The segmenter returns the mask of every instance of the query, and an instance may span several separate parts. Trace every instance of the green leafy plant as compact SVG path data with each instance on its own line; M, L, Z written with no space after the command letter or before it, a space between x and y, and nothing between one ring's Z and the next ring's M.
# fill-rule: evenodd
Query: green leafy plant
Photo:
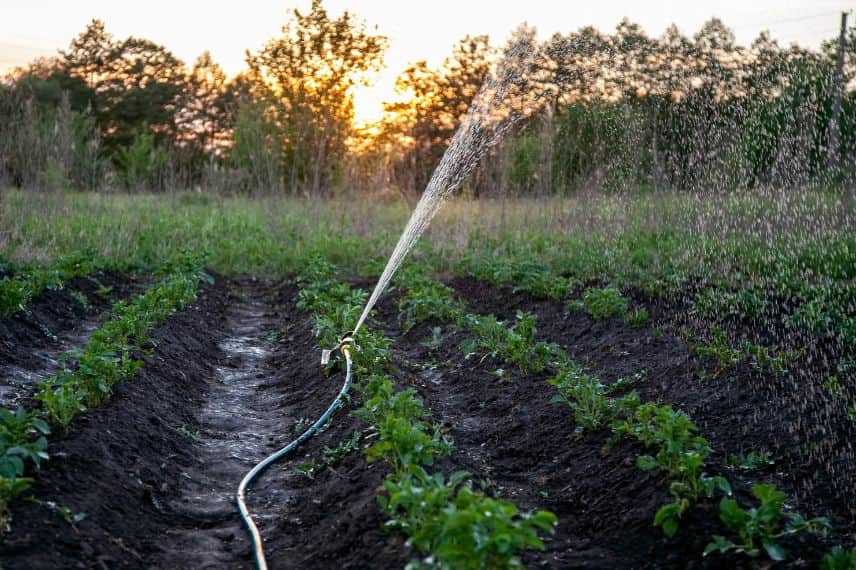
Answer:
M745 471L755 471L774 463L769 452L763 451L756 451L752 450L744 454L729 456L724 463L728 467Z
M431 319L436 319L443 322L457 322L461 320L464 314L463 303L455 298L452 290L448 287L437 281L427 278L418 270L411 269L402 272L396 281L405 291L398 303L400 318L403 322L405 331L409 330L418 323Z
M463 473L454 474L447 481L441 473L429 474L425 469L450 451L451 444L439 425L430 425L426 420L428 413L413 389L397 390L393 381L386 373L389 369L389 340L364 326L355 340L354 372L365 379L354 385L364 403L353 415L366 422L377 435L377 442L364 450L368 460L385 460L394 470L385 481L386 496L379 496L378 501L391 518L388 527L401 529L416 547L441 567L470 568L516 567L520 565L517 552L524 548L544 548L537 532L554 530L556 518L548 512L520 513L509 503L488 497L472 490ZM335 304L351 294L331 281L334 272L328 264L315 259L298 279L302 306L314 313L316 333L320 338L330 338L342 332L334 330L338 320ZM313 477L319 466L313 462L302 470Z
M776 376L780 376L787 373L787 364L792 359L792 355L787 353L774 354L769 348L744 341L742 344L743 351L748 355L751 366L754 370L762 372L767 372Z
M324 466L314 461L312 461L302 464L295 468L296 472L305 476L313 481L318 471Z
M129 303L120 301L114 304L112 316L102 327L91 336L84 349L71 354L76 363L74 367L65 367L58 373L39 384L39 390L34 398L42 403L42 412L50 422L66 427L77 414L106 400L117 382L133 377L142 365L141 361L135 360L131 355L132 350L141 348L148 340L148 332L177 309L183 307L196 297L196 277L181 273L169 276Z
M426 340L422 342L422 345L429 349L433 351L437 350L442 347L444 340L441 327L437 326L438 327L432 327L431 332L431 338Z
M697 435L697 428L685 413L673 410L670 406L648 403L639 405L623 420L616 421L612 426L616 436L627 435L639 440L646 448L655 448L655 455L642 455L637 458L637 466L644 470L660 469L671 479L670 492L675 500L659 509L655 516L654 525L660 527L667 536L673 536L678 529L680 517L693 503L701 498L711 498L718 490L730 496L732 487L724 477L707 475L704 471L705 463L711 451L706 439Z
M624 317L624 321L629 327L637 328L642 326L649 321L650 317L649 311L644 307L638 307L626 313Z
M615 419L618 413L638 403L638 397L635 393L619 398L610 397L611 390L602 384L598 378L576 365L571 365L559 371L557 375L547 382L557 389L558 393L550 401L566 403L573 409L577 433L600 429L610 425Z
M856 570L856 546L848 550L837 546L824 556L820 563L820 570Z
M336 447L332 448L325 446L322 452L322 457L325 465L332 465L337 463L354 451L358 450L363 433L359 430L354 430L350 438L339 443Z
M588 288L584 293L581 301L573 301L568 303L567 307L572 310L584 310L592 317L599 320L624 315L628 309L628 303L626 299L617 288L611 287L607 287L602 289L594 288Z
M31 300L41 294L44 290L60 288L69 280L87 275L96 270L101 264L95 260L94 255L89 250L62 256L55 259L50 265L42 267L35 267L24 270L13 276L7 276L0 280L0 315L10 316L25 309Z
M410 542L423 552L430 552L440 567L478 570L486 568L523 568L516 553L523 548L544 549L543 541L538 536L539 532L552 532L557 522L555 515L545 511L520 514L513 505L505 501L490 498L472 488L465 472L456 472L446 481L441 474L428 475L421 467L397 480L389 476L384 484L389 496L380 498L381 507L392 517L390 526L404 531L410 538Z
M76 291L71 294L72 298L84 308L88 310L91 306L88 298L84 292L80 291Z
M556 344L535 340L536 328L536 317L518 310L515 323L508 327L491 315L484 316L466 315L465 322L475 337L465 340L461 347L467 357L474 354L482 354L482 358L490 357L500 359L516 365L521 371L532 372L539 372L563 353Z
M718 365L711 377L715 378L726 369L742 362L746 359L746 355L737 349L732 349L724 332L721 328L712 326L711 330L713 337L711 341L707 343L701 342L695 345L694 351L696 355L716 358Z
M752 488L752 494L759 502L758 506L747 509L741 508L735 499L723 498L720 504L720 517L729 529L735 533L733 539L714 534L713 541L705 548L705 554L734 551L744 553L751 557L758 557L763 550L773 560L784 560L787 556L787 551L777 542L783 537L804 531L827 533L830 526L828 520L824 518L805 519L801 514L784 511L783 506L787 495L771 484L755 484Z
M0 526L5 523L9 501L29 487L31 479L24 477L28 464L38 468L41 462L48 459L46 435L50 433L49 426L40 418L32 416L24 408L19 408L15 411L0 409Z

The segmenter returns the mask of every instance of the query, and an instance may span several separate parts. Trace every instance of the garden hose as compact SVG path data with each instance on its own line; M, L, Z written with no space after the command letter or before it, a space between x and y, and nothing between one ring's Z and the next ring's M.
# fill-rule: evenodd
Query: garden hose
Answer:
M247 488L257 476L273 463L290 453L315 434L318 429L325 424L340 405L342 400L350 388L352 372L351 347L353 340L350 336L346 336L332 349L324 350L322 356L322 364L326 365L332 352L338 349L344 357L346 364L346 371L344 384L337 396L320 418L297 438L284 447L265 458L244 476L238 487L236 500L240 515L251 537L254 557L258 570L267 570L267 563L264 554L261 535L250 514L246 505L245 496Z

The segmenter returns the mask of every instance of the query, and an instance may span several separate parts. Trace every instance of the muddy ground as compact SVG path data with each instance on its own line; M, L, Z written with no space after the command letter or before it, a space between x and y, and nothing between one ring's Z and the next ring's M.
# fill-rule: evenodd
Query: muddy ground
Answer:
M232 501L239 480L252 465L293 438L325 409L341 386L341 375L322 376L309 317L295 308L296 289L287 279L217 278L213 286L202 286L198 301L155 330L153 347L136 379L119 385L110 403L77 419L67 432L51 436L51 456L32 490L32 498L14 503L12 530L1 537L2 568L252 568L249 546ZM675 538L666 541L650 521L668 497L667 482L634 466L640 449L628 443L606 448L607 433L575 437L572 415L566 406L548 403L554 392L545 382L550 374L525 375L509 370L501 381L494 373L498 363L464 359L458 346L465 335L431 321L402 334L392 296L383 302L373 323L395 339L393 357L401 386L414 386L455 441L453 454L440 465L445 470L467 469L494 495L512 500L523 509L548 508L559 516L559 527L544 551L525 554L530 567L569 568L749 567L747 558L700 558L711 533L722 533L714 502L696 507ZM752 480L774 481L794 497L790 504L809 515L830 517L836 530L828 539L798 538L785 542L793 554L782 567L812 567L833 544L854 544L854 494L847 473L853 473L852 426L834 415L824 417L826 433L837 442L836 453L820 453L815 430L801 430L798 416L814 386L796 392L792 380L817 376L795 370L784 381L762 376L742 365L704 382L699 375L712 364L691 354L687 343L664 326L678 309L646 298L654 322L634 330L618 319L593 321L583 314L565 312L560 305L462 278L449 282L472 311L510 318L518 308L539 314L539 338L556 342L608 380L645 370L647 378L636 387L645 399L662 401L689 412L715 451L711 470L727 475L744 499ZM327 429L289 460L273 466L252 488L248 503L262 531L270 568L400 568L414 556L399 534L385 531L375 496L386 473L383 464L367 464L360 452L352 452L331 466L311 469L331 449L366 427L342 410ZM720 466L726 456L751 449L771 451L775 464L746 475ZM22 334L0 352L0 365L36 350L41 340ZM443 326L444 344L436 349L423 345L433 326ZM71 525L60 512L65 507L86 517ZM364 432L360 445L371 442Z

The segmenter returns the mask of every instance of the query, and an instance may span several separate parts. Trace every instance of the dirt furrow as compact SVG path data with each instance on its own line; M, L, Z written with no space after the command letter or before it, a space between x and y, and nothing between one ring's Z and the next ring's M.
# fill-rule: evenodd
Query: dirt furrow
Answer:
M0 317L0 408L12 409L25 404L27 399L35 392L37 383L58 371L61 365L59 359L66 351L83 346L94 331L98 329L107 317L109 306L117 300L128 298L144 288L144 282L138 278L107 273L74 279L61 289L47 291L32 302L26 311L10 317Z

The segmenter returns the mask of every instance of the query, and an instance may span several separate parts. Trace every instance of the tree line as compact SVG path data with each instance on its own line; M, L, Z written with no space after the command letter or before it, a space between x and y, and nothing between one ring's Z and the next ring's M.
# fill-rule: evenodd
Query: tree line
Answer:
M231 78L205 52L189 67L163 46L142 38L116 38L96 19L63 50L14 71L0 85L0 183L24 188L156 191L197 188L211 192L329 196L337 193L394 190L411 201L421 192L470 103L502 52L484 36L464 37L439 67L413 62L396 80L399 98L386 104L382 121L363 130L354 125L354 91L383 65L388 39L349 12L331 18L319 0L314 0L308 12L293 10L279 35L246 56L246 70ZM521 26L514 35L527 37L535 64L520 73L526 89L540 94L537 105L472 176L465 190L475 195L541 195L596 190L610 191L724 189L760 186L853 185L856 174L856 32L847 35L839 145L830 147L829 132L833 111L836 39L825 42L819 51L779 46L766 32L748 46L740 46L724 23L712 18L690 39L673 26L658 38L649 37L639 26L624 19L610 35L589 27L538 42L532 30Z

